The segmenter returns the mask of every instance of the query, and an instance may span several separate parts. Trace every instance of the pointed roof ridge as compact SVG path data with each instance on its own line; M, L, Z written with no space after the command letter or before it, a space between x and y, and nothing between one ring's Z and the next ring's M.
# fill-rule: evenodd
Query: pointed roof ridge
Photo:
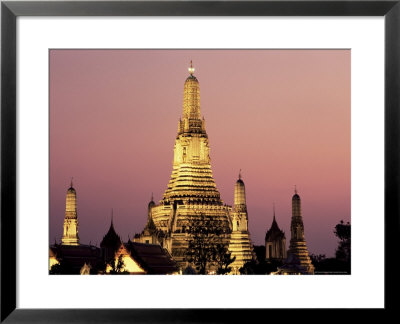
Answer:
M277 223L276 218L274 213L272 224L271 222L271 225L270 230L273 229L273 230L277 230L281 231L278 224Z
M283 231L280 229L278 224L277 224L275 212L275 206L273 206L273 218L272 223L269 229L266 234L266 240L273 240L282 238L286 238L285 237L284 231Z
M121 240L120 236L116 233L113 222L113 210L112 208L111 221L110 226L108 231L104 236L100 244L101 248L102 247L106 245L114 245L119 243L117 242L121 242Z

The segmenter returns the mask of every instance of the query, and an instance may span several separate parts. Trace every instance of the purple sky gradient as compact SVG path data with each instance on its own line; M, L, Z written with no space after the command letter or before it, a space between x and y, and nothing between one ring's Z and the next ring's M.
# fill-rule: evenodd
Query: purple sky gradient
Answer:
M278 225L285 231L288 246L290 238L291 202L295 183L301 198L306 238L310 253L333 255L338 242L333 233L334 226L341 220L350 221L350 50L51 50L50 56L50 242L61 241L66 193L72 176L78 199L79 236L82 243L99 244L110 223L111 208L114 208L114 226L124 240L141 231L146 223L147 205L153 192L156 203L162 198L172 171L173 148L179 119L182 115L183 85L188 73L187 66L192 59L200 83L201 113L205 118L211 150L211 163L217 186L225 203L233 204L234 185L240 168L246 187L250 237L255 245L264 244L264 237L272 222L272 206L275 201Z

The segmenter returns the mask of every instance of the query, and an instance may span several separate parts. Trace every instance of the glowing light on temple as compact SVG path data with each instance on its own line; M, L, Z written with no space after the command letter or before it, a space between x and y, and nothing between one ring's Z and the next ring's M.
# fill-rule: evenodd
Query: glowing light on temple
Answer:
M188 70L191 76L192 75L193 75L195 71L195 68L193 66L192 61L190 61L190 68L189 66Z

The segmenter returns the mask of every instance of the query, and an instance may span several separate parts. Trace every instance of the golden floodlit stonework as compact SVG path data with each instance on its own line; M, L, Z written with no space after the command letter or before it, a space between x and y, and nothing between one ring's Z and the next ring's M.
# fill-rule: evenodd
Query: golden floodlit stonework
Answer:
M76 196L76 192L71 181L71 185L67 192L66 201L66 206L64 222L63 230L62 243L64 245L79 245L78 227L77 208Z
M248 231L248 218L246 201L245 186L240 173L239 174L239 178L235 184L234 205L232 212L232 231L229 246L229 250L235 258L235 261L231 264L232 270L230 274L240 274L239 269L247 262L253 258L253 247L250 240L250 235Z
M200 92L199 81L194 75L194 69L192 64L189 69L189 75L184 83L183 114L178 124L178 130L175 142L172 174L166 190L158 204L151 201L148 207L148 221L142 234L134 239L137 242L153 244L157 242L167 249L172 256L182 268L188 265L185 259L185 253L188 245L189 235L185 230L189 224L190 219L194 216L201 215L212 218L222 224L224 235L224 242L236 257L235 266L236 270L252 259L252 248L247 227L247 213L245 205L244 184L243 185L243 192L235 188L235 207L228 206L222 201L213 176L210 160L210 150L208 136L205 127L205 121L200 112ZM236 200L236 191L241 197Z

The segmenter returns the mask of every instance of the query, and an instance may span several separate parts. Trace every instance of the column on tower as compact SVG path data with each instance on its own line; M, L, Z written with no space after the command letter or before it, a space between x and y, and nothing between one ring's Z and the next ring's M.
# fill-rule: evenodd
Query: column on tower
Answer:
M287 258L284 265L279 269L285 273L291 273L314 274L314 267L311 261L307 247L305 238L304 233L304 226L302 217L301 206L301 201L300 197L297 192L297 189L295 189L295 193L292 198L292 207L291 230L291 237L289 249Z
M248 231L248 218L246 201L245 190L245 184L241 178L241 174L239 172L239 179L235 182L234 204L231 217L232 219L232 231L228 250L231 252L231 256L235 257L235 261L230 265L232 269L230 274L240 274L239 270L248 262L253 259L253 247L250 238L250 234Z
M79 245L78 227L77 206L76 191L73 187L72 180L71 185L67 191L66 200L65 216L64 220L62 241L62 245Z

